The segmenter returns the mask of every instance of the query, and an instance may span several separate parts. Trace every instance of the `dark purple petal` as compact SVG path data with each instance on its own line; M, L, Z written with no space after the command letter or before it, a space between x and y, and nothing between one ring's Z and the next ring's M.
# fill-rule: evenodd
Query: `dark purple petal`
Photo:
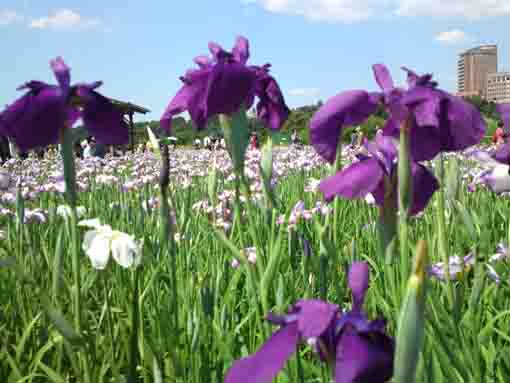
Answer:
M287 361L296 350L297 345L299 338L298 327L295 323L286 326L275 332L267 342L254 354L248 357L236 361L227 373L224 382L229 383L271 383L273 379L284 366Z
M274 130L280 129L281 127L287 119L290 113L289 109L285 103L282 93L275 79L268 75L261 79L257 79L261 83L257 87L257 96L259 97L259 101L257 105L257 117L268 127Z
M22 85L17 88L18 91L27 89L32 91L36 93L48 87L55 87L54 85L50 85L46 83L39 81L30 81Z
M445 98L445 94L430 88L424 87L414 87L403 95L401 100L403 104L409 107L414 114L415 119L418 126L432 126L437 127L440 123L439 119L441 102Z
M431 75L433 74L427 74L420 76L418 75L413 71L405 67L400 68L406 72L407 72L407 81L409 88L411 88L417 86L424 86L435 87L437 86L437 82L433 81L431 81L433 76Z
M393 363L394 347L392 339L383 333L378 332L360 333L356 332L352 327L346 326L342 333L336 349L335 383L383 383L391 379L393 372Z
M398 154L398 149L393 138L387 137L382 134L376 134L375 141L378 149L383 155L388 163L393 163Z
M400 130L400 121L395 118L391 116L386 120L386 122L383 128L383 135L393 137L398 139L399 138Z
M245 65L249 58L249 41L245 38L241 36L239 36L236 41L235 45L232 51L233 58L239 63Z
M437 126L417 126L414 121L410 130L410 135L409 139L410 143L410 149L413 160L417 161L428 160L434 158L438 154L441 149L441 141L439 129ZM404 120L391 116L386 122L383 132L384 135L399 139L400 135L400 127Z
M413 157L415 161L429 160L438 153L423 155L426 151L417 146L423 144L433 148L439 145L439 151L459 151L479 143L485 134L486 124L478 110L473 106L460 98L450 95L445 92L431 88L417 86L406 93L402 100L414 114L416 125L421 128L436 127L437 131L428 130L421 132L420 138L425 140L412 149ZM430 144L431 141L438 141L439 143ZM414 126L411 130L417 130Z
M364 262L354 262L351 266L348 276L348 285L351 290L353 298L353 311L357 312L361 312L366 292L368 288L369 280L369 268L368 263Z
M441 141L439 127L427 126L421 127L413 125L410 132L409 141L410 148L412 159L415 161L421 161L433 159L441 150Z
M297 322L300 335L305 339L318 337L323 334L326 329L331 326L338 313L338 307L339 306L318 300L300 300L294 305L298 310L297 315L298 319Z
M424 166L413 162L412 169L412 202L412 206L410 212L411 216L415 215L425 209L426 206L436 190L439 188L439 183L432 173Z
M83 105L82 119L86 128L100 143L108 145L112 144L116 145L121 144L125 144L129 143L128 128L123 118L122 112L113 105L110 100L95 91L91 90L92 86L80 85L77 89L77 94L81 98Z
M8 107L0 114L0 118L3 134L13 139L18 147L23 152L37 147L41 147L57 143L59 135L59 130L64 127L68 112L60 87L47 85L39 82L31 82L26 85L31 90Z
M340 139L343 127L362 123L376 110L377 104L371 96L366 91L358 90L352 90L341 93L329 99L314 115L310 123L310 140L315 149L318 154L331 163L335 161L337 153L338 143Z
M221 113L230 114L238 111L240 107L249 97L254 91L256 77L255 72L242 64L232 63L219 63L214 66L209 77L206 92L206 113L207 117Z
M319 188L327 201L331 200L337 195L344 198L351 199L362 198L376 189L379 183L383 180L384 172L378 160L371 158L353 164L346 169L326 179L321 182Z
M493 155L492 154L492 158L501 163L505 165L509 165L510 163L510 150L507 144L503 145L500 145Z
M70 90L70 69L65 63L61 57L57 57L56 59L51 61L50 65L66 99L68 97Z
M379 86L382 90L385 93L389 92L394 89L394 83L390 73L386 66L382 64L374 64L372 67L376 81Z
M188 72L183 79L185 83L170 102L166 108L164 113L160 120L160 126L169 132L171 127L171 121L173 116L181 113L187 110L192 120L198 129L204 128L207 121L207 117L205 113L205 102L206 92L210 70L207 69Z
M462 150L479 143L484 136L486 131L486 125L485 121L478 110L474 106L458 97L447 95L447 102L442 106L444 109L441 114L441 142L442 150L452 151Z

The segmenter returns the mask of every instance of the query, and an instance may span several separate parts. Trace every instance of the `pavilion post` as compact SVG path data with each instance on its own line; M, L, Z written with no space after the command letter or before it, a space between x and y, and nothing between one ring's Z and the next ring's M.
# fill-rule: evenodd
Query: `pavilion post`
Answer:
M133 115L133 111L130 111L129 114L129 127L130 139L131 151L134 152L134 146L135 148L134 139L134 128Z

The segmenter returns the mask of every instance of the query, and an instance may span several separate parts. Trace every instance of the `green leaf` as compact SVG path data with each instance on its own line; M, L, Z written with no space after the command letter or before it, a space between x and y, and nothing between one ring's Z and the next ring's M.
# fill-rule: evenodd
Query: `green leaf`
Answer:
M62 336L70 343L77 346L81 346L84 342L82 338L74 329L61 312L52 306L47 297L42 296L41 300L44 308L50 320Z
M58 235L56 245L54 261L53 266L53 292L55 299L58 295L62 285L63 275L63 266L64 246L64 242L63 238L64 234L64 228L65 227L61 226Z

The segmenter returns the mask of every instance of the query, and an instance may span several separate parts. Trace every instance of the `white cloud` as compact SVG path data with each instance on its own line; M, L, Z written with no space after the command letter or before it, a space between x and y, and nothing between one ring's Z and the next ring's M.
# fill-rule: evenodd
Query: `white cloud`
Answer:
M437 35L435 39L441 43L446 44L454 44L462 42L466 40L466 34L462 31L457 29L453 29L451 30L442 32Z
M384 17L393 15L402 16L449 17L464 18L470 20L475 20L483 18L501 16L510 16L510 0L239 0L244 4L258 4L269 12L301 16L311 21L318 22L331 22L350 23L364 21L373 17Z
M395 13L401 16L421 16L444 17L455 17L464 18L470 20L474 20L487 17L504 16L510 15L510 1L506 0L416 0L399 0L399 5Z
M85 19L78 13L69 9L60 9L46 17L32 20L29 24L30 28L41 29L73 29L71 28L88 29L93 28L98 26L102 23L97 19Z
M14 11L6 9L2 10L0 8L0 26L2 26L9 25L18 21L22 19L22 18L23 17Z
M318 22L320 21L349 23L362 21L367 19L377 13L377 9L382 8L386 0L255 0L249 1L258 3L269 12L296 15L301 16L310 21ZM247 0L241 0L246 3Z
M317 88L296 88L289 90L289 92L288 92L290 96L305 97L312 97L314 98L319 96L320 90Z

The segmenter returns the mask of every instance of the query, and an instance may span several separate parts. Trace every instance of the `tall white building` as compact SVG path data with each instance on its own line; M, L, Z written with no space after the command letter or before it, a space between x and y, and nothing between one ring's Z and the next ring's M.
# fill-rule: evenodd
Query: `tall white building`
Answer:
M487 81L487 100L497 103L510 103L510 72L497 72L488 74Z

